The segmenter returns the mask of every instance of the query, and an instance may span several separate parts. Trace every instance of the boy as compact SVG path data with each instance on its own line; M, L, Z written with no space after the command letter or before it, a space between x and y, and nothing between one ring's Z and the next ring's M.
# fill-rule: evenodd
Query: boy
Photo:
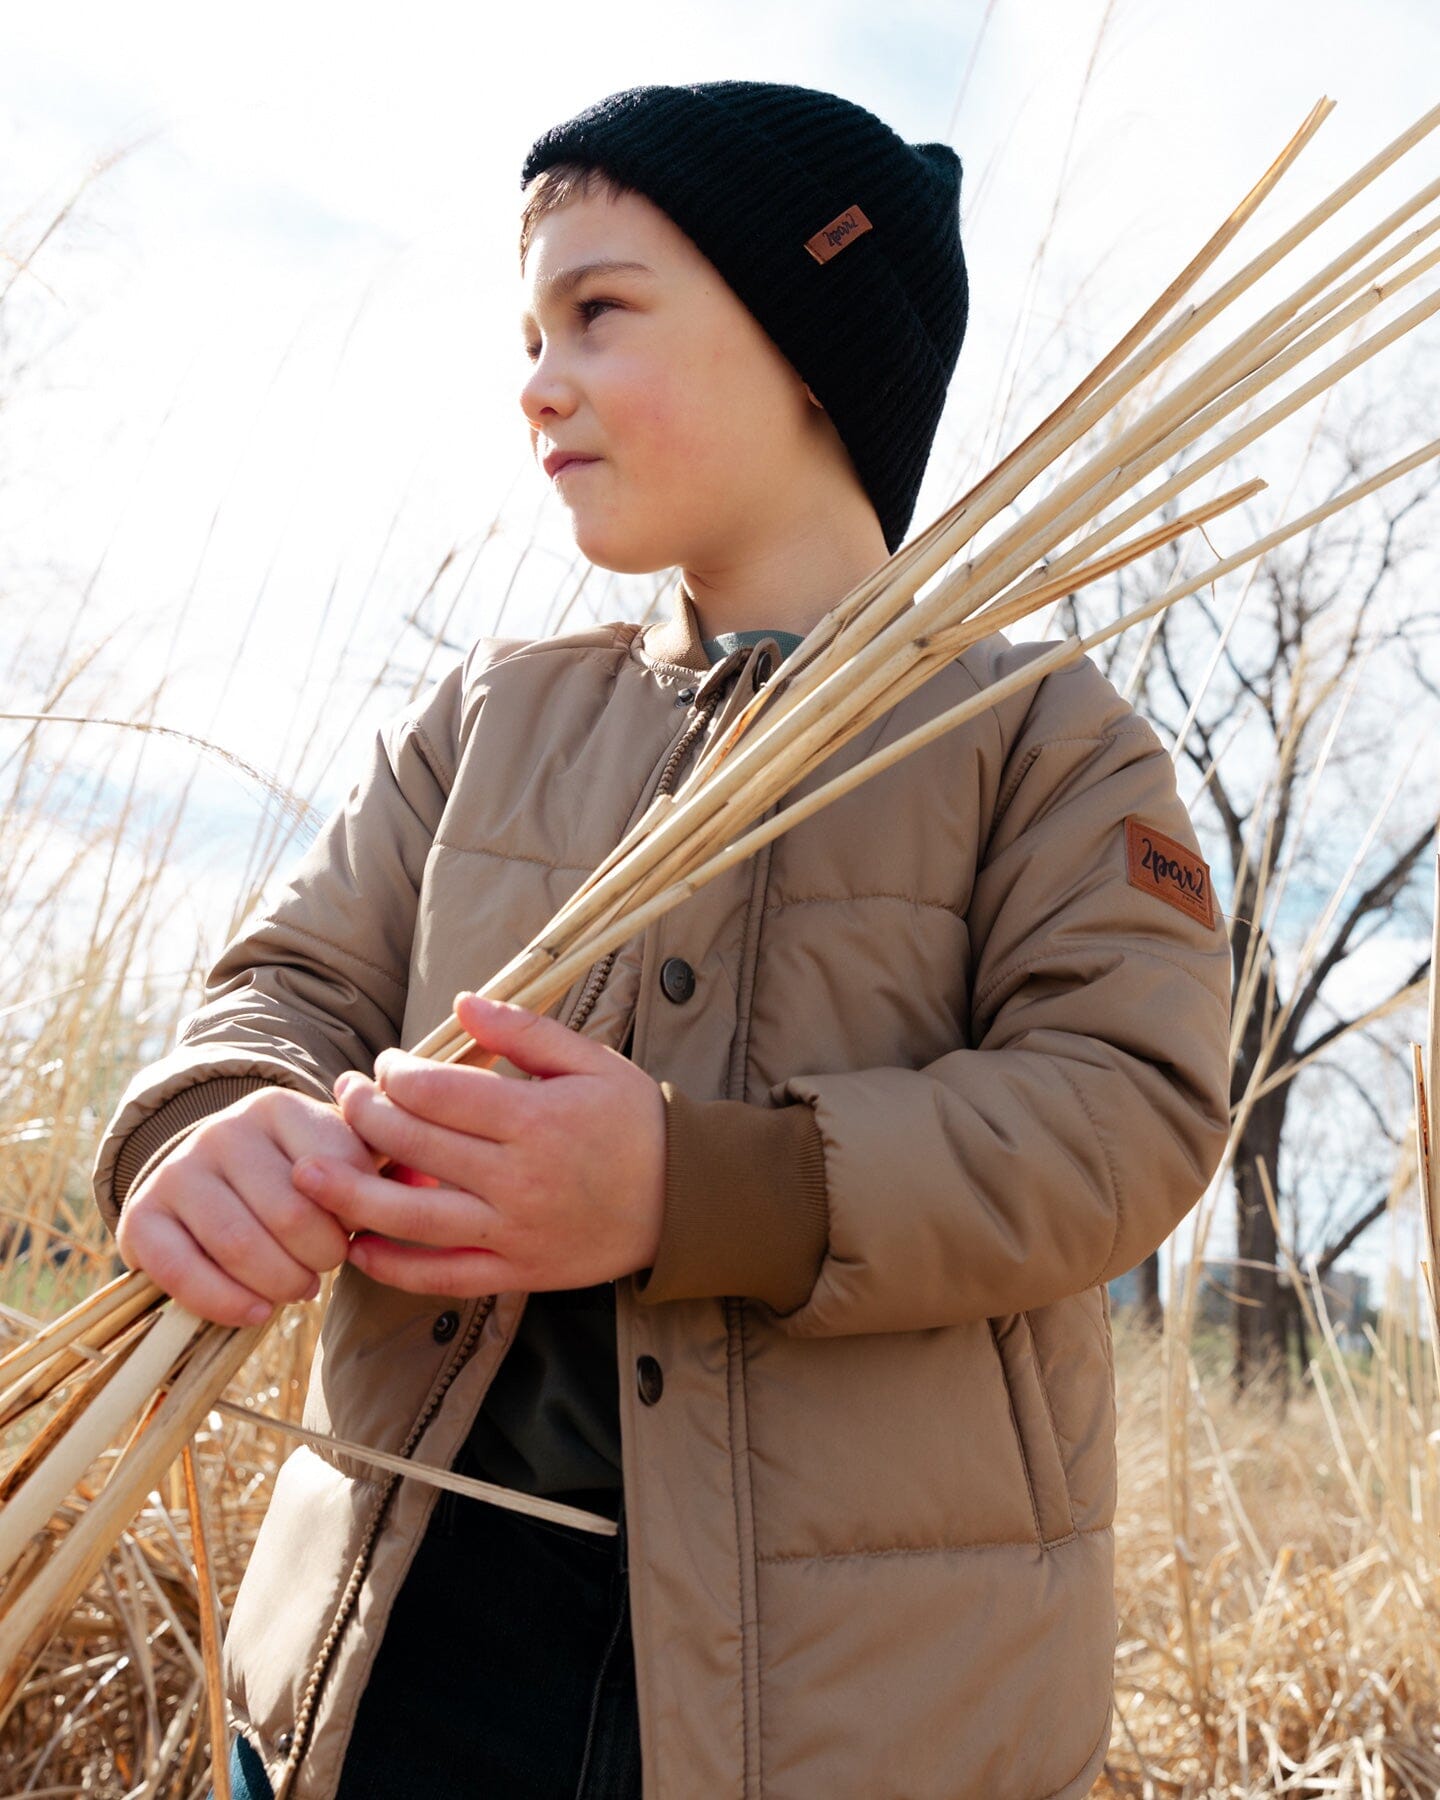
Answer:
M579 1505L610 1537L396 1479L344 1451L300 1447L285 1461L230 1622L226 1661L241 1791L320 1800L401 1793L783 1800L1066 1800L1089 1790L1108 1747L1113 1646L1114 1399L1106 1283L1159 1245L1201 1193L1225 1142L1229 953L1222 920L1150 883L1126 846L1140 825L1201 866L1159 742L1088 663L1061 672L862 785L620 946L545 1015L480 1003L467 991L509 960L830 607L902 542L965 326L954 151L909 143L838 96L772 83L724 82L614 94L532 145L524 170L525 419L589 559L613 570L680 569L669 621L609 624L547 640L490 640L379 736L371 764L268 914L227 948L175 1053L132 1083L99 1153L96 1190L124 1255L198 1312L234 1323L315 1291L320 1270L339 1267L306 1404L313 1429ZM798 794L1036 653L993 637L950 665L792 791ZM406 1053L453 1005L495 1068L435 1068ZM378 1152L438 1181L420 1189L377 1176Z

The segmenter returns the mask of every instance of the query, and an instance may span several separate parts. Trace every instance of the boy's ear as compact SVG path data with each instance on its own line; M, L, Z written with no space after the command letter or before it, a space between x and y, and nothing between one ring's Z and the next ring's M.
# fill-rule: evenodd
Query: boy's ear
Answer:
M805 390L811 402L822 410L824 410L823 405L817 398L807 383L805 386Z

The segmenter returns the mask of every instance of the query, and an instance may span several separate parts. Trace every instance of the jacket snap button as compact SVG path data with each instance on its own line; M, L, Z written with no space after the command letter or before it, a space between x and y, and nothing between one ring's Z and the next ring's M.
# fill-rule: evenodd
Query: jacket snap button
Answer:
M275 1740L276 1749L283 1755L288 1755L293 1745L294 1740L293 1735L290 1731L282 1731L277 1736Z
M773 670L773 660L772 653L767 649L761 651L756 658L754 666L754 684L757 689L767 681Z
M676 699L676 704L686 704L693 700L696 690L693 686L688 686L679 690Z
M437 1343L445 1343L454 1337L459 1325L459 1313L448 1309L437 1316L432 1327L432 1336Z
M658 1401L663 1390L663 1375L660 1364L653 1356L647 1354L640 1357L637 1362L637 1382L640 1399L647 1405L653 1405Z
M669 957L663 964L660 973L661 987L667 998L678 1004L688 1001L695 991L696 981L693 969L682 957Z

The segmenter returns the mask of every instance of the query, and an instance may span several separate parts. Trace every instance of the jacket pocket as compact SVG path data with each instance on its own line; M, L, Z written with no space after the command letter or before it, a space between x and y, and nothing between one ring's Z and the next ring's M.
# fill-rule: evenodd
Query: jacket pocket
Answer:
M988 1322L1010 1402L1011 1416L1025 1473L1038 1542L1047 1546L1073 1536L1076 1530L1062 1454L1040 1368L1028 1314L1020 1313L991 1318Z

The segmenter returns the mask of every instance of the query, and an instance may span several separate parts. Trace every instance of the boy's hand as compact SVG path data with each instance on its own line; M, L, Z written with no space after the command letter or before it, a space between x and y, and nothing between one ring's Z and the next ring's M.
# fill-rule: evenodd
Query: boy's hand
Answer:
M291 1165L306 1154L322 1154L337 1165L374 1170L372 1156L331 1105L278 1086L253 1092L202 1122L125 1199L115 1235L125 1265L144 1272L183 1306L201 1317L234 1327L263 1323L278 1304L316 1297L319 1272L344 1263L349 1240L330 1212L296 1189Z
M335 1089L344 1119L368 1145L438 1184L414 1187L324 1154L304 1158L294 1169L294 1182L356 1235L349 1259L371 1278L414 1292L469 1295L582 1287L652 1266L658 1250L664 1202L665 1103L657 1083L626 1057L530 1010L462 994L455 1015L481 1048L542 1079L523 1082L490 1070L436 1062L391 1049L376 1060L376 1082L356 1073L341 1076Z

